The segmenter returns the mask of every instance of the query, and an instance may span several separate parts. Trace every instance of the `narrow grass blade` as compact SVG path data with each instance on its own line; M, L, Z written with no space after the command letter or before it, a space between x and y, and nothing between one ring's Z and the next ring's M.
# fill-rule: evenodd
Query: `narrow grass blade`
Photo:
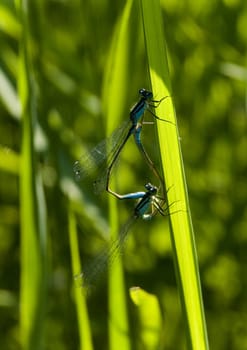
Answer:
M46 269L46 210L40 173L36 170L35 154L33 138L36 119L35 99L33 81L34 77L32 69L29 47L30 43L30 29L28 23L28 7L25 1L17 1L17 7L21 19L22 31L22 37L20 43L20 54L19 58L20 62L18 82L19 86L19 92L22 110L21 114L22 120L22 140L20 166L20 182L21 232L21 279L20 302L20 332L22 348L26 350L39 349L43 348L44 337L43 333L47 282Z
M0 69L0 99L5 106L7 110L14 118L19 119L20 115L20 106L19 101L13 86L12 85L9 78L7 76L1 68ZM0 12L0 17L1 15L1 10Z
M82 286L75 286L75 300L77 312L78 323L80 342L80 350L92 350L93 348L92 341L91 332L88 315L85 296L81 287ZM69 208L69 233L70 247L72 266L72 271L74 276L80 275L81 271L81 265L80 261L78 241L75 216L71 202Z
M19 155L12 150L8 148L1 145L0 146L0 170L10 173L14 174L19 175L20 158Z
M163 170L167 188L172 188L168 193L168 203L175 203L173 207L174 214L170 216L170 220L171 234L181 301L183 309L184 318L187 328L188 348L198 350L208 349L208 343L201 292L199 273L192 225L182 158L177 128L163 123L158 123L158 135L161 153L161 157ZM167 95L171 96L171 86L169 75L166 49L164 39L160 4L159 0L155 0L151 2L148 0L140 0L143 16L143 23L149 66L151 80L152 90L156 99L160 98ZM172 98L165 100L157 109L157 114L176 123L175 110L172 102Z
M20 24L19 23L13 15L13 13L9 10L8 6L5 6L9 3L6 2L6 5L5 5L3 1L1 5L0 3L0 19L1 17L0 26L0 30L8 35L13 38L19 38L21 30Z
M104 84L103 97L104 110L107 120L107 133L110 133L120 122L122 117L126 118L129 116L123 116L124 107L128 90L128 72L131 53L129 48L131 35L129 22L133 4L133 0L127 0L123 13L118 23L115 31L106 69ZM125 289L122 264L120 255L115 261L110 270L109 277L109 311L110 315L109 322L109 335L110 349L130 349L129 329L126 304ZM116 199L109 195L109 210L112 241L116 240L119 229L119 223ZM114 180L110 183L114 187Z
M142 348L146 350L155 350L160 348L161 343L162 323L162 319L160 307L158 300L156 296L149 293L138 287L134 287L130 289L130 295L133 302L136 305L138 314L138 318L140 325L140 333Z

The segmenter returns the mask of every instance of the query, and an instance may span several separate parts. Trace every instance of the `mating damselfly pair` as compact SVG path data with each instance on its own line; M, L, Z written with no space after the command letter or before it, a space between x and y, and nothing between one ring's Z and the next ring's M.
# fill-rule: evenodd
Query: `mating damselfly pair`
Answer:
M102 253L96 261L95 259L94 268L85 269L82 275L82 284L87 287L97 279L97 275L107 266L107 262L111 260L122 248L126 239L128 231L137 218L141 218L145 220L149 220L158 213L165 216L163 206L166 202L166 193L163 179L144 147L141 137L145 111L149 111L155 119L173 124L171 121L158 117L151 109L156 108L167 96L159 100L154 100L152 92L145 89L139 89L140 100L131 108L130 113L129 120L125 122L118 128L106 139L101 142L90 151L83 154L79 160L74 163L74 172L77 179L82 180L88 177L94 177L93 185L95 193L99 193L105 190L114 196L121 200L130 199L138 200L131 217L123 227L118 238L107 251ZM149 183L144 186L147 191L124 194L120 194L114 191L110 187L110 181L113 169L116 164L121 152L132 134L136 145L149 168L154 175L158 182L158 187ZM162 194L158 194L158 188ZM99 175L95 174L99 171Z

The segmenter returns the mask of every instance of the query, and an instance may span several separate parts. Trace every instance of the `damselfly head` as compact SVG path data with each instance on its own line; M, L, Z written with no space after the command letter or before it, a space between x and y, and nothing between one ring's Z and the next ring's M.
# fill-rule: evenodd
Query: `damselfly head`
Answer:
M157 187L152 185L151 183L147 183L146 185L145 183L145 187L148 192L153 195L156 195L157 191Z
M153 96L152 92L147 90L143 88L139 90L139 93L143 98L148 99L152 99L153 97Z

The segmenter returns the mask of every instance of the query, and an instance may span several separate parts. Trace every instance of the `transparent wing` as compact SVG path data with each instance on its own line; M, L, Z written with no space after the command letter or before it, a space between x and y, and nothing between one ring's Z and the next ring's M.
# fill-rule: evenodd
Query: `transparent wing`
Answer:
M73 170L75 174L77 181L82 180L88 177L95 177L95 183L97 183L95 190L96 192L100 192L104 189L105 181L106 181L107 167L112 161L117 153L119 147L123 141L128 132L130 126L130 122L131 121L127 120L118 128L114 130L112 134L107 138L94 147L91 151L85 151L80 158L74 164Z
M132 215L124 225L120 231L119 236L116 240L112 242L110 246L106 248L84 268L82 273L79 277L80 279L80 283L86 293L86 294L90 293L100 279L103 275L107 268L111 267L115 259L118 255L122 254L124 246L126 242L128 235L129 230L136 221L137 217Z

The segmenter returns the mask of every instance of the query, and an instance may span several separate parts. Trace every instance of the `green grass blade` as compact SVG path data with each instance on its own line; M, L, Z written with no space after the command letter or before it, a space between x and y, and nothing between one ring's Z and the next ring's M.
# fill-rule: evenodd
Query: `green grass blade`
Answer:
M5 33L9 35L10 37L17 38L19 37L21 30L20 31L21 28L19 22L18 22L13 14L5 4L0 4L0 19L1 17L0 26L0 30Z
M20 158L19 155L12 150L8 148L1 145L0 146L0 170L10 173L14 174L19 175Z
M183 309L184 318L187 328L187 335L189 348L197 350L208 349L208 343L201 292L198 266L192 225L188 200L186 184L177 128L166 123L158 122L158 132L162 164L166 185L170 189L168 193L168 204L174 203L171 210L173 213L170 217L171 234L173 246L181 302ZM159 0L152 1L146 0L141 0L143 16L143 22L149 65L152 89L156 100L167 95L171 96L171 86L169 75L167 60L167 56L162 27L162 23L161 10ZM172 97L164 101L157 110L157 115L162 116L176 123L175 111L172 102Z
M20 1L16 4L21 18L22 30L22 37L20 43L20 59L19 78L18 82L19 86L19 92L22 110L22 142L21 153L20 176L21 236L21 277L20 304L21 342L24 350L41 349L43 345L43 335L46 289L47 282L46 279L46 207L44 201L43 190L40 177L39 172L35 171L35 157L33 136L36 117L34 87L32 83L34 77L33 75L29 50L30 38L29 36L30 30L28 26L28 8L24 2Z
M80 342L80 350L92 350L93 346L91 336L91 332L88 315L86 304L86 299L81 286L75 286L75 300L77 312L79 332ZM71 203L69 209L69 234L70 246L72 265L72 271L74 276L81 274L81 267L78 241L75 216Z
M108 63L105 76L105 81L103 93L104 110L107 120L107 132L111 132L121 121L124 113L124 109L128 88L128 70L130 55L129 45L130 38L129 23L131 11L133 4L133 0L128 0L120 20L117 25L108 59ZM109 340L111 349L121 348L126 350L130 348L129 331L125 291L125 287L121 257L119 255L110 270L109 277L109 310L110 314L109 329ZM116 239L119 229L119 222L116 199L109 195L109 216L112 240ZM111 185L114 186L114 181L111 181Z
M18 98L14 89L10 81L10 80L1 68L0 69L0 99L7 109L11 115L17 119L19 119L20 115L20 107ZM0 15L1 17L1 12Z
M152 294L148 293L142 289L138 287L134 287L130 289L130 295L133 302L136 305L138 314L138 318L140 325L140 336L142 344L142 348L146 350L155 350L160 348L161 341L162 325L162 317L159 302L156 296Z

